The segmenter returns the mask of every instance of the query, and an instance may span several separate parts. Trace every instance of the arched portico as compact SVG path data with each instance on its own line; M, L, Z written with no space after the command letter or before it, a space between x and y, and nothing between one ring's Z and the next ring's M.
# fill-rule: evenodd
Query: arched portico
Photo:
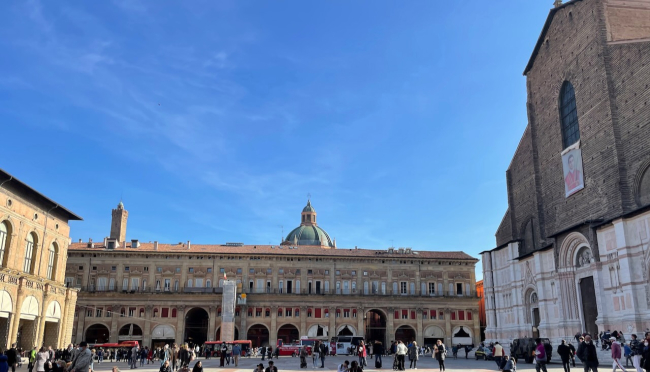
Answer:
M252 341L252 346L255 347L265 346L269 346L269 329L265 325L257 323L259 324L254 324L249 327L247 331L247 339Z

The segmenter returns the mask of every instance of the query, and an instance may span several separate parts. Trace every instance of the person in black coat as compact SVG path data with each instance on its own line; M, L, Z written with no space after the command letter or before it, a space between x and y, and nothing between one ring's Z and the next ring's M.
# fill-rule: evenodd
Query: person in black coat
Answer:
M7 362L9 367L11 368L12 372L15 372L18 359L18 354L16 349L16 345L17 344L13 343L11 348L7 350L5 354L7 357Z
M599 365L596 348L589 334L585 335L585 341L580 344L578 349L577 354L579 358L583 363L586 372L588 369L597 370L598 365Z
M560 357L562 361L563 367L565 372L570 372L570 362L572 354L572 353L568 345L567 345L565 340L562 340L560 345L558 346L557 351L557 352Z

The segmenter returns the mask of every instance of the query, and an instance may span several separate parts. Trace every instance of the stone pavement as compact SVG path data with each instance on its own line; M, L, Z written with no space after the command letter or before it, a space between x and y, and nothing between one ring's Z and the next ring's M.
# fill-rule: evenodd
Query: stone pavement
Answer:
M308 369L299 369L299 358L285 357L273 360L279 372L292 371L336 371L339 364L346 360L358 360L352 356L335 356L326 358L325 369L313 368L311 358L308 358ZM495 361L489 361L460 358L456 360L449 357L446 361L446 370L450 372L459 371L476 372L497 371ZM208 359L200 358L203 364L204 372L252 372L257 364L262 363L261 358L242 358L237 369L233 365L219 368L219 359ZM437 360L432 359L430 355L419 358L417 372L424 371L439 371ZM129 370L128 364L123 362L105 362L101 364L95 363L94 370L99 372L110 371L113 366L118 366L122 372ZM369 366L363 371L372 372L392 371L393 357L383 357L383 368L378 370L374 368L374 360L368 360ZM137 372L157 372L160 365L158 361L152 364L137 368ZM552 363L546 367L549 372L564 372L560 363ZM517 371L535 371L534 365L522 363L517 365ZM578 372L584 370L579 362L572 370ZM600 363L604 371L611 369L611 364ZM264 366L268 367L268 360L264 359ZM195 362L191 362L190 367L193 367ZM408 358L405 366L408 366ZM407 372L411 372L407 367Z

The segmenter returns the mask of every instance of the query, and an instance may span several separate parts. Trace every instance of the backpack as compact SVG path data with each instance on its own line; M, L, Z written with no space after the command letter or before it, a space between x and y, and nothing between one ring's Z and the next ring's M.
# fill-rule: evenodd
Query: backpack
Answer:
M544 347L543 348L542 346L541 351L540 350L536 348L536 353L535 357L538 362L541 361L546 362L546 351Z

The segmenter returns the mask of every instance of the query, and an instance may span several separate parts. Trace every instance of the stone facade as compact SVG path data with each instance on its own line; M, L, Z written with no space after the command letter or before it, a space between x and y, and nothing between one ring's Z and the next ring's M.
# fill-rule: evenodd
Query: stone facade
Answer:
M305 336L327 339L337 335L354 335L387 342L400 338L431 344L439 338L447 342L475 343L479 341L478 299L476 294L474 269L478 260L462 252L415 251L408 249L371 250L367 249L341 249L328 244L322 246L289 245L285 239L277 246L228 243L223 245L202 245L189 242L176 244L146 243L135 241L120 242L112 249L94 242L74 243L70 248L65 281L81 288L75 319L75 340L95 343L137 340L148 346L176 342L200 343L220 338L221 283L224 278L237 281L238 302L235 319L237 339L251 339L255 345L276 345L276 340L293 341Z
M621 330L625 333L641 332L650 326L650 253L648 242L650 211L650 88L650 0L572 0L552 9L526 69L528 124L506 174L508 193L508 209L496 233L497 248L483 253L487 323L486 336L488 340L504 341L535 334L557 340L570 337L579 331ZM563 141L561 91L569 83L574 87L580 140L567 147ZM584 189L566 197L562 155L572 148L580 148L582 155Z
M71 341L74 311L76 304L77 290L64 287L65 271L69 241L69 221L82 219L52 201L4 171L0 170L0 282L3 288L0 292L0 347L5 349L15 342L24 349L30 349L35 346L63 347Z

